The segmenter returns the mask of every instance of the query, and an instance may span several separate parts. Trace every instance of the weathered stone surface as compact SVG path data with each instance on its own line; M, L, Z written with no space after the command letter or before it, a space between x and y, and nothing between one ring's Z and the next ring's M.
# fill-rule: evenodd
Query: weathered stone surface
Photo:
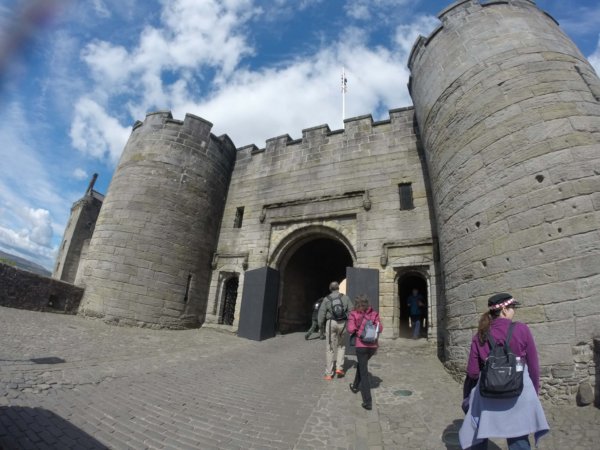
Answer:
M104 202L83 264L85 268L80 281L86 290L80 310L85 314L101 314L108 320L178 328L197 325L206 307L210 272L209 265L216 247L219 224L235 158L235 147L226 137L218 138L210 134L211 124L188 113L184 121L173 121L170 113L160 112L147 115L145 122L135 128L123 153Z
M582 105L582 99L591 97L589 83L572 68L577 65L589 78L589 66L573 43L532 2L508 1L482 5L477 2L458 2L441 15L443 26L425 42L418 41L410 57L411 93L424 147L437 219L448 316L456 316L469 310L465 303L471 301L477 311L485 311L485 298L496 292L509 291L526 306L518 312L517 319L529 323L540 349L541 363L555 365L547 375L555 388L547 396L563 399L573 394L570 377L589 377L587 355L571 354L571 346L588 341L599 332L600 315L594 295L600 262L597 233L600 221L594 187L599 180L600 118L594 102L591 108ZM461 320L447 323L447 343L463 331ZM471 217L486 217L476 228L469 223ZM492 243L492 249L485 255L480 243ZM448 359L460 357L460 352L446 351Z
M557 365L546 372L549 387L544 396L562 401L574 396L577 383L594 379L586 355L570 353L572 348L600 334L598 302L600 267L600 170L600 113L596 96L600 83L586 59L552 19L529 1L478 2L458 1L440 15L442 25L429 38L419 38L410 57L411 93L415 107L390 111L389 120L374 122L370 114L345 120L343 131L321 125L303 130L299 140L285 134L268 140L263 149L253 145L236 149L228 138L213 136L210 123L191 115L179 122L166 112L151 113L135 126L112 182L78 273L87 291L80 311L120 323L174 328L227 321L236 330L246 270L269 266L281 272L276 320L281 332L309 327L311 302L326 294L329 281L344 278L346 267L376 269L379 276L379 309L384 325L384 338L397 338L408 330L405 296L413 285L427 293L427 336L442 346L447 366L462 371L477 316L486 310L486 298L499 291L509 291L524 305L516 319L529 323L542 351L542 365L567 364L571 375ZM401 205L400 199L410 184L413 205ZM227 288L234 280L239 286L235 292Z
M551 370L552 376L555 378L568 378L572 376L573 376L574 370L574 366L572 365L567 364L565 365L558 365L554 366Z
M578 405L583 406L591 405L594 401L594 391L590 383L585 382L580 384L578 388L577 397L577 401Z
M31 310L72 314L77 312L83 293L82 289L71 284L39 275L0 263L0 306Z
M537 347L540 363L544 366L552 366L558 364L565 364L570 363L573 359L571 344L557 344L545 345L544 342L538 339L537 342Z

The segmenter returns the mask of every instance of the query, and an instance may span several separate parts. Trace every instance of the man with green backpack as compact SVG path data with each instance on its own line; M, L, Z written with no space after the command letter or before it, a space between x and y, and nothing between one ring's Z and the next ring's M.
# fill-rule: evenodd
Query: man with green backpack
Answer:
M343 369L344 365L346 337L346 324L349 313L352 307L352 303L349 297L339 292L339 282L333 281L329 285L330 294L324 298L319 309L318 318L318 322L320 326L324 326L326 337L326 363L325 380L332 380L334 373L334 361L335 363L335 373L339 377L343 377L345 373Z

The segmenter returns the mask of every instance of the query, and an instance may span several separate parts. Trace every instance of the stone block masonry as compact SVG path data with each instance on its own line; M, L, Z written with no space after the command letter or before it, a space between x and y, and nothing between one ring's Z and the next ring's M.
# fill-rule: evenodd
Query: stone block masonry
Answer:
M169 112L155 112L135 124L103 204L89 246L72 232L77 254L85 254L76 272L66 257L63 265L86 290L80 311L113 322L142 326L180 328L215 322L234 332L239 318L245 271L268 266L281 272L276 323L282 333L310 326L310 308L332 279L343 279L347 267L378 270L379 311L384 323L384 339L407 335L406 295L415 287L427 293L427 335L438 347L449 369L463 376L471 337L490 294L508 290L524 305L516 318L529 324L538 344L544 380L542 395L559 403L578 395L588 400L590 387L597 387L597 359L593 355L592 339L600 337L600 81L587 60L553 20L529 0L459 0L441 12L441 25L428 37L418 39L410 56L410 90L415 106L390 111L389 119L375 123L369 114L345 120L342 131L320 125L302 130L301 140L282 135L269 139L263 149L253 145L236 149L227 136L213 136L210 123L189 113L183 121L173 119Z
M346 119L343 130L330 130L327 124L303 130L301 139L293 140L287 135L268 139L264 150L251 146L239 149L221 227L217 258L211 282L207 320L218 323L221 319L224 283L229 275L239 274L238 300L242 296L244 270L268 266L285 273L288 262L303 244L321 238L342 242L351 256L348 265L379 270L380 295L379 302L385 337L397 337L399 333L399 298L398 285L399 271L407 267L418 267L430 282L432 318L435 313L436 283L433 257L432 230L426 183L412 108L391 110L389 120L374 122L370 115ZM309 314L312 302L321 296L331 280L316 280L319 275L314 273L303 281L284 278L280 298L281 319ZM407 210L400 210L399 185L403 183L411 183L414 207ZM234 226L237 209L244 206L244 221L241 229ZM430 329L432 338L436 339L437 318L433 318ZM303 274L314 270L307 261ZM236 307L236 327L239 314L239 301ZM338 263L339 258L332 258L331 266Z
M216 246L219 225L235 159L235 148L227 136L217 137L211 134L212 124L188 113L184 121L174 120L168 111L148 114L144 123L136 123L112 180L83 264L81 284L86 290L81 309L82 314L102 317L107 320L126 324L158 327L181 328L197 326L205 310L211 258Z
M598 284L600 269L600 211L593 195L600 181L600 105L595 93L600 82L583 55L550 17L529 1L482 2L472 0L457 2L440 14L442 25L432 36L417 41L409 61L412 77L410 86L427 161L439 236L448 324L445 349L449 367L461 372L465 364L465 340L476 325L478 315L486 310L486 298L496 292L508 291L524 304L522 320L529 321L540 351L544 379L542 395L560 401L573 396L581 383L594 383L592 339L599 335Z
M39 311L73 314L77 312L83 293L83 289L64 282L45 277L0 263L0 306Z

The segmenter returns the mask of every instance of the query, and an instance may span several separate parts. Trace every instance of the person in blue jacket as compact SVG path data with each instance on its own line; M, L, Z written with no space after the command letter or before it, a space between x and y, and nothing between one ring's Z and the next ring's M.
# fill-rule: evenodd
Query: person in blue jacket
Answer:
M412 329L412 338L417 339L420 337L421 323L424 307L425 309L425 302L423 297L417 288L413 288L411 295L407 299L407 303L409 310L409 314L411 319Z

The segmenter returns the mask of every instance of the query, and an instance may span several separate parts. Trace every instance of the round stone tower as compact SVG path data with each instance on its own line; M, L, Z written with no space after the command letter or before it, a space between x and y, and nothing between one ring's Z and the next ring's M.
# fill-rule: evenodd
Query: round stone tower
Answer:
M496 292L511 292L523 305L516 318L530 324L540 350L543 376L581 382L593 377L592 336L600 334L600 192L600 82L590 64L552 18L528 0L489 1L465 0L456 2L440 13L441 24L429 37L417 40L408 63L411 71L410 89L426 156L437 223L446 303L442 338L449 367L464 370L469 343L479 315L487 309L487 297ZM563 384L555 382L561 392L544 392L549 396L564 394Z
M176 328L197 326L205 312L210 275L210 262L216 246L231 174L235 163L236 149L227 136L217 138L211 134L212 124L188 113L184 121L174 120L169 112L147 114L144 123L136 122L112 180L102 207L83 267L81 283L86 289L79 312L88 315L99 316L111 321L135 325Z

